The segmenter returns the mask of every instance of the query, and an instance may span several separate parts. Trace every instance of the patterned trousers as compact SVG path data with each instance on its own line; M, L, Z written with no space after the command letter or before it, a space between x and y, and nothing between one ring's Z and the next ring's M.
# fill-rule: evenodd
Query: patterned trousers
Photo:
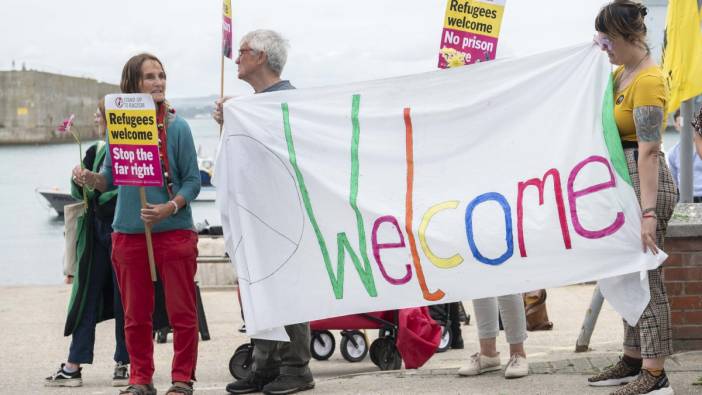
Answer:
M648 278L651 298L637 325L633 327L624 322L624 347L640 350L642 358L649 359L662 358L673 354L670 306L663 280L662 265L656 269L648 271ZM656 241L658 247L662 249L667 226L678 199L678 193L662 151L659 156L658 186L657 190L656 211L657 218ZM636 194L640 203L640 182L637 164L638 154L637 149L624 149L629 172Z

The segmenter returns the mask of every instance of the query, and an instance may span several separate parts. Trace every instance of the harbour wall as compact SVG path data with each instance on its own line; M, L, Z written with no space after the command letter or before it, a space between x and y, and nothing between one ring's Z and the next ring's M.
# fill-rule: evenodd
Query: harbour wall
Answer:
M93 115L97 107L99 99L110 93L119 93L118 85L99 82L93 79L68 76L32 70L14 70L10 71L0 71L0 145L9 144L33 144L67 142L74 141L70 134L57 132L58 125L71 114L76 114L72 130L78 134L81 140L90 140L98 137Z

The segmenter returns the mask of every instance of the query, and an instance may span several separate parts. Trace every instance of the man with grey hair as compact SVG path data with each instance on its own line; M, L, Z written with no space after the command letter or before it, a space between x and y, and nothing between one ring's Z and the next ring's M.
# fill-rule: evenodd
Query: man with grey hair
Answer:
M242 394L262 391L267 394L288 394L314 388L315 383L308 365L311 357L310 348L310 333L309 322L284 326L289 338L289 342L254 339L253 363L251 373L247 378L238 380L227 385L226 390L232 394ZM280 76L286 62L288 42L278 33L270 30L256 30L247 34L242 38L236 63L238 67L238 78L248 83L254 90L256 94L282 90L295 89L288 80L281 80ZM216 107L213 117L221 125L223 121L223 103L230 98L227 97L216 101Z

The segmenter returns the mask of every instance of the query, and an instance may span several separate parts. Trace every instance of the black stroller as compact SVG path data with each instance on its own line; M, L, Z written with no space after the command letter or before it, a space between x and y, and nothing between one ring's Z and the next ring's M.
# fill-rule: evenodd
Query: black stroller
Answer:
M460 326L462 322L466 325L470 325L470 315L466 313L464 308L461 302L442 304L429 306L429 311L432 318L442 326L442 335L440 343L437 349L438 353L444 352L451 348L463 348L463 343Z

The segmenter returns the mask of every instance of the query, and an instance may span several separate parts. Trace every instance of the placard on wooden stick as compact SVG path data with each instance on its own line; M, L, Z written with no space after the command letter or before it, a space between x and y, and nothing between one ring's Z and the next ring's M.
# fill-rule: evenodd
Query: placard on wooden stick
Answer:
M116 185L140 187L141 208L145 208L147 203L144 187L148 186L163 187L163 177L159 154L156 107L150 94L112 94L105 97L105 102L109 152L112 162L113 183ZM151 235L151 226L145 223L145 233L150 270L152 280L156 282L156 273Z

